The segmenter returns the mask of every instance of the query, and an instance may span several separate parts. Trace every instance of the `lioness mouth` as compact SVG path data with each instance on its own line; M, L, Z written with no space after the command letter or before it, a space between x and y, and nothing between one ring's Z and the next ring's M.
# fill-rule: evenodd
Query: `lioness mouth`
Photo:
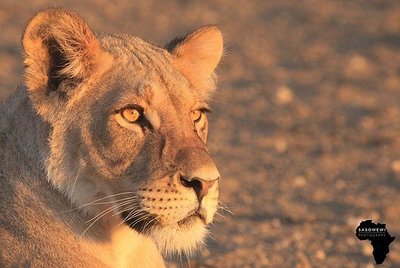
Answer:
M181 227L189 226L190 225L198 218L201 219L205 224L205 218L200 214L196 212L196 213L190 215L183 219L179 221L178 222L177 224Z

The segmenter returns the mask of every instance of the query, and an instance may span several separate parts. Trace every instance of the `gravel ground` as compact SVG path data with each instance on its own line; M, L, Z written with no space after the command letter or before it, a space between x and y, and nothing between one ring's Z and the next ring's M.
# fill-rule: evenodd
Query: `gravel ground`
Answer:
M46 1L42 0L20 1L0 0L0 99L5 99L22 81L22 62L20 37L28 19L42 8L56 5L75 9L86 18L96 32L126 32L160 45L173 37L205 24L218 24L224 31L227 52L219 69L219 90L213 99L210 132L210 150L216 158L222 175L221 186L221 198L234 214L224 213L212 228L212 238L208 242L208 249L202 251L189 262L183 260L181 266L208 267L374 267L371 244L356 238L355 229L361 220L367 219L386 224L391 235L397 236L382 267L400 267L400 26L400 4L399 0L275 1L229 1L225 0L181 1L108 1L104 0L78 1ZM170 266L180 266L179 262Z

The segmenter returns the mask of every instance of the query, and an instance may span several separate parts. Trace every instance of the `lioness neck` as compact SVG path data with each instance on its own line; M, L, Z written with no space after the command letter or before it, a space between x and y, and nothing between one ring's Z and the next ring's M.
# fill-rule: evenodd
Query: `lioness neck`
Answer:
M49 126L35 112L29 99L26 89L20 87L0 108L0 154L7 154L2 157L5 161L0 162L0 169L4 172L17 172L20 174L4 174L4 175L25 177L24 174L29 174L44 175L44 162L48 154L48 147L46 144L49 133ZM16 167L13 165L19 165Z

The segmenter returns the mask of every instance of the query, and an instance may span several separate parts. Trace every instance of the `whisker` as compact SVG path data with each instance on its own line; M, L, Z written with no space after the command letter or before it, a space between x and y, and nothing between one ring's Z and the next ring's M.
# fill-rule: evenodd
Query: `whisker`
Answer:
M96 202L92 204L108 204L110 203L119 202L127 200L137 199L137 197L135 196L131 196L133 197L129 197L116 200L113 200L105 202Z
M132 201L128 200L130 201L126 201L122 204L118 204L111 207L105 210L101 213L96 216L88 221L87 222L94 220L84 231L81 235L80 237L82 237L90 228L92 226L101 218L107 214L111 211L112 211L117 208L130 203Z
M133 211L134 207L130 207L129 209L123 210L118 213L113 214L111 217L115 216L116 215L121 214L123 212L131 210L130 214L129 212L128 214L119 224L112 228L112 230L116 229L118 227L122 224L130 217L131 217L131 214L135 215L140 213L142 210L140 209L136 211Z
M136 192L129 191L125 191L127 192L122 192L106 196L92 201L89 203L94 202L96 202L104 199L113 197L125 194L131 194Z
M84 237L83 236L98 220L102 217L105 216L108 212L99 217L95 220L84 230L80 236L80 237ZM110 211L112 211L111 209Z
M190 251L189 254L187 254L185 252L185 255L189 268L191 268L191 264L189 259L189 255L190 253L191 255Z
M135 207L133 206L135 204L131 204L133 205L130 207L126 208L127 209L120 210L117 212L111 215L110 217L113 217L123 213L123 212L132 211Z
M138 214L134 214L132 215L127 219L128 221L132 219L137 216L140 216L134 221L136 222L131 223L133 226L140 222L141 221L147 218L149 216L146 214L140 215L140 213L136 213ZM141 212L143 212L142 210Z
M215 214L216 215L222 218L225 218L227 216L220 213L221 212L216 211Z
M214 241L217 241L217 239L211 235L209 233L207 237Z
M104 212L105 214L106 212L106 214L115 209L121 207L130 203L131 203L132 200L127 200L129 201L125 201L121 203L118 203L104 210L100 213L98 214L94 217L87 221L88 222L89 222L97 218L98 217L102 217Z
M223 211L227 212L232 215L234 215L234 214L226 204L221 201L219 201L218 204L218 208L222 210Z
M228 105L229 105L229 103L215 99L211 99L207 100L210 102L214 102L219 104Z
M71 192L71 196L73 194L77 180L81 172L81 169L78 169L77 174L75 176L74 181Z
M216 218L214 218L212 223L210 224L213 225L213 223L221 223L221 220L220 220ZM218 216L221 216L217 214L215 214Z
M143 215L138 218L132 223L129 224L132 226L132 227L144 220L148 218L149 216L149 214L145 214ZM129 220L133 218L131 215L131 217L126 220Z
M93 205L93 203L109 198L125 194L134 194L134 192L122 192L120 193L114 194L104 197L91 201L80 206L69 210L63 211L62 213L70 212L90 205ZM112 201L111 201L109 202L114 202Z
M147 226L148 226L153 222L155 222L157 218L154 218L152 219L146 223L146 225L142 228L142 232L144 232L146 230Z
M128 219L126 220L131 220L132 218L137 216L141 214L142 213L147 213L147 211L146 210L142 208L137 208L139 209L133 210L128 214L126 218Z

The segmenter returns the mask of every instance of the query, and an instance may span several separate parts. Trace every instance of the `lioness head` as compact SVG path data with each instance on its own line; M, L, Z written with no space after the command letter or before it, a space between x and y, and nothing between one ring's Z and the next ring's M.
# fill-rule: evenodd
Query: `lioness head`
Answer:
M164 252L189 251L203 241L206 231L205 225L211 222L217 206L219 172L206 146L208 126L206 113L209 109L206 102L213 90L214 71L220 59L223 48L221 33L217 27L204 27L184 37L175 39L164 48L157 47L130 35L108 35L96 37L82 18L72 12L60 9L50 9L36 15L29 23L23 37L26 71L26 83L31 100L36 111L50 126L49 142L44 162L49 181L75 204L97 220L115 220L128 225L138 232L152 237Z

